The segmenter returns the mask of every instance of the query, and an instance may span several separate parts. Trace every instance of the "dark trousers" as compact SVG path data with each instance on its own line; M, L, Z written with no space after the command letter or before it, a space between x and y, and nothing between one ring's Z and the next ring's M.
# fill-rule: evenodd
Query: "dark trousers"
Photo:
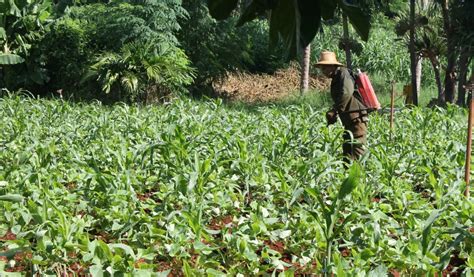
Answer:
M343 135L344 142L343 143L343 149L344 161L348 162L359 159L366 151L367 135L367 123L363 122L360 119L352 121L348 126L345 126L345 131Z

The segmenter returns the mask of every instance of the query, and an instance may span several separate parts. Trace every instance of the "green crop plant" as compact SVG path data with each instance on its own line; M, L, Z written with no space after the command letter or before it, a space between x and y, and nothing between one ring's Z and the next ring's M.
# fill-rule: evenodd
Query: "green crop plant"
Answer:
M177 99L159 106L118 105L106 106L99 103L72 103L60 100L33 99L25 96L11 95L0 99L0 252L0 276L12 272L42 276L68 274L101 276L165 276L169 274L193 276L295 276L303 274L350 276L380 276L395 271L404 276L444 274L450 271L468 275L473 269L473 200L463 196L466 123L467 111L453 106L442 109L405 109L395 113L395 128L390 135L388 114L371 113L369 125L369 150L358 166L346 171L341 160L342 126L338 124L327 127L324 118L325 107L300 101L262 106L228 105L219 100L201 100Z
M349 223L353 218L355 214L352 213L344 217L340 221L340 213L343 206L349 204L345 200L346 196L350 195L357 185L360 177L360 170L355 163L349 172L349 176L342 184L337 193L325 199L324 194L319 189L307 188L305 191L317 200L322 210L322 216L324 220L324 224L319 220L320 215L315 212L311 213L318 224L323 231L326 244L326 254L324 258L324 272L326 276L329 276L332 259L332 247L333 249L335 239L343 228L345 224ZM330 202L329 206L326 202Z

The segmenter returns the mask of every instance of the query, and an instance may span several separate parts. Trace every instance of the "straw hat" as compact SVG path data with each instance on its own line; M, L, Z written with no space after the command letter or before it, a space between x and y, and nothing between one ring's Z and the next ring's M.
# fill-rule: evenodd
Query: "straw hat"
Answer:
M327 51L323 51L322 53L321 51L319 62L316 63L316 66L327 65L339 65L341 66L344 65L337 61L336 56L337 55L333 52Z

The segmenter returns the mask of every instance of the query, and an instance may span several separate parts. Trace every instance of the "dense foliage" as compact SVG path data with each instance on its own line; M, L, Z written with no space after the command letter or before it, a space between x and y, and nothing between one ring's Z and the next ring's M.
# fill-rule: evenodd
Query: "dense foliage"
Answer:
M209 83L226 75L228 71L242 70L254 73L271 73L287 65L287 54L284 46L294 48L294 42L283 40L288 35L292 39L294 28L286 28L289 19L284 16L291 5L286 0L276 6L261 6L262 0L234 1L211 1L211 10L229 8L228 20L215 21L209 14L208 0L146 0L82 1L12 0L0 5L0 86L10 90L27 89L36 94L92 99L133 102L148 102L176 93L190 90L204 94ZM339 59L344 60L343 52L337 48L350 42L341 41L342 25L340 19L341 14L348 14L352 27L350 43L355 65L388 81L394 79L404 84L410 79L409 62L407 50L394 34L395 27L407 5L404 1L363 0L357 1L364 12L352 8L351 2L340 1L315 4L300 7L301 17L306 18L313 11L321 9L324 27L313 42L313 60L317 59L320 51L328 49L338 52ZM418 52L426 57L423 69L423 84L437 84L439 95L443 95L441 83L446 74L443 70L447 63L447 37L440 6L436 5L436 12L425 10L420 5L417 12L430 20L422 27L417 42ZM462 88L471 71L472 51L471 4L466 1L452 0L449 7L452 38L457 47L451 47L459 60L455 69L460 81L458 87ZM358 33L367 38L368 14L371 14L371 35L367 42L360 41ZM304 20L303 25L319 26L318 21ZM239 27L235 26L251 18L257 19ZM268 7L272 12L274 21L269 22ZM464 92L459 92L460 103L464 102ZM301 31L312 36L314 29ZM270 48L270 42L281 42ZM405 19L405 28L410 23Z
M119 274L155 272L217 276L241 274L245 276L287 271L283 277L296 273L334 273L340 276L381 276L389 271L408 276L454 271L467 273L474 269L473 242L474 201L461 195L465 186L462 180L464 159L465 111L454 107L443 110L411 109L396 114L396 132L390 135L387 115L372 114L369 126L369 154L363 159L361 168L354 167L348 172L343 169L340 155L342 127L337 125L326 127L324 114L308 105L271 106L252 109L226 107L219 101L198 103L187 100L179 100L159 107L81 105L64 102L7 97L0 101L0 264L0 273L13 270L43 275L79 272Z
M130 0L105 3L94 3L71 7L43 28L39 38L30 47L36 51L29 55L23 55L26 63L13 66L7 65L4 69L5 74L4 81L9 89L25 88L48 92L58 91L67 96L74 95L78 98L108 98L125 101L147 98L151 93L155 98L177 91L183 91L192 81L194 74L187 57L180 48L175 34L179 29L178 20L186 15L179 0L153 1ZM31 81L33 75L21 68L32 64L37 66L34 72L43 74ZM100 96L100 91L111 96ZM52 3L48 2L51 8Z
M201 85L205 85L224 76L228 72L238 70L243 70L258 73L271 73L280 68L285 66L287 59L282 47L278 46L270 49L268 35L268 24L264 20L253 22L237 28L237 18L233 17L227 20L218 22L210 16L206 5L206 1L200 0L183 0L183 6L187 11L189 16L184 19L180 23L182 27L179 33L179 40L183 48L197 70L197 77L195 82L199 89L203 89Z

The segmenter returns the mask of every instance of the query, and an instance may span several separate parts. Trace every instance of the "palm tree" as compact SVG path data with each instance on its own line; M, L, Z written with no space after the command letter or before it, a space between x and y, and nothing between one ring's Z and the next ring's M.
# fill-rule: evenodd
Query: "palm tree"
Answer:
M443 89L441 82L440 65L440 56L444 55L446 51L446 42L443 36L441 27L442 17L435 5L431 5L419 7L420 12L415 14L414 24L415 30L413 41L413 49L416 57L420 60L420 58L427 58L430 62L433 68L438 91L438 103L443 104L445 100ZM396 31L397 35L402 37L406 43L410 46L410 38L407 34L411 27L411 20L409 15L405 13L401 13L399 16L399 20L396 26Z
M294 4L296 19L295 30L297 46L296 45L297 51L297 58L300 59L300 65L301 69L300 74L300 93L301 95L308 90L309 84L309 73L310 63L311 43L303 47L301 44L301 35L300 30L301 26L300 13L300 8L298 4L298 0L294 0Z
M436 84L438 91L438 104L442 105L444 103L445 97L442 85L440 71L440 66L439 57L443 55L446 50L446 44L439 32L433 31L428 29L423 32L420 36L416 38L415 43L415 48L418 53L424 58L428 58L432 66L434 71Z

